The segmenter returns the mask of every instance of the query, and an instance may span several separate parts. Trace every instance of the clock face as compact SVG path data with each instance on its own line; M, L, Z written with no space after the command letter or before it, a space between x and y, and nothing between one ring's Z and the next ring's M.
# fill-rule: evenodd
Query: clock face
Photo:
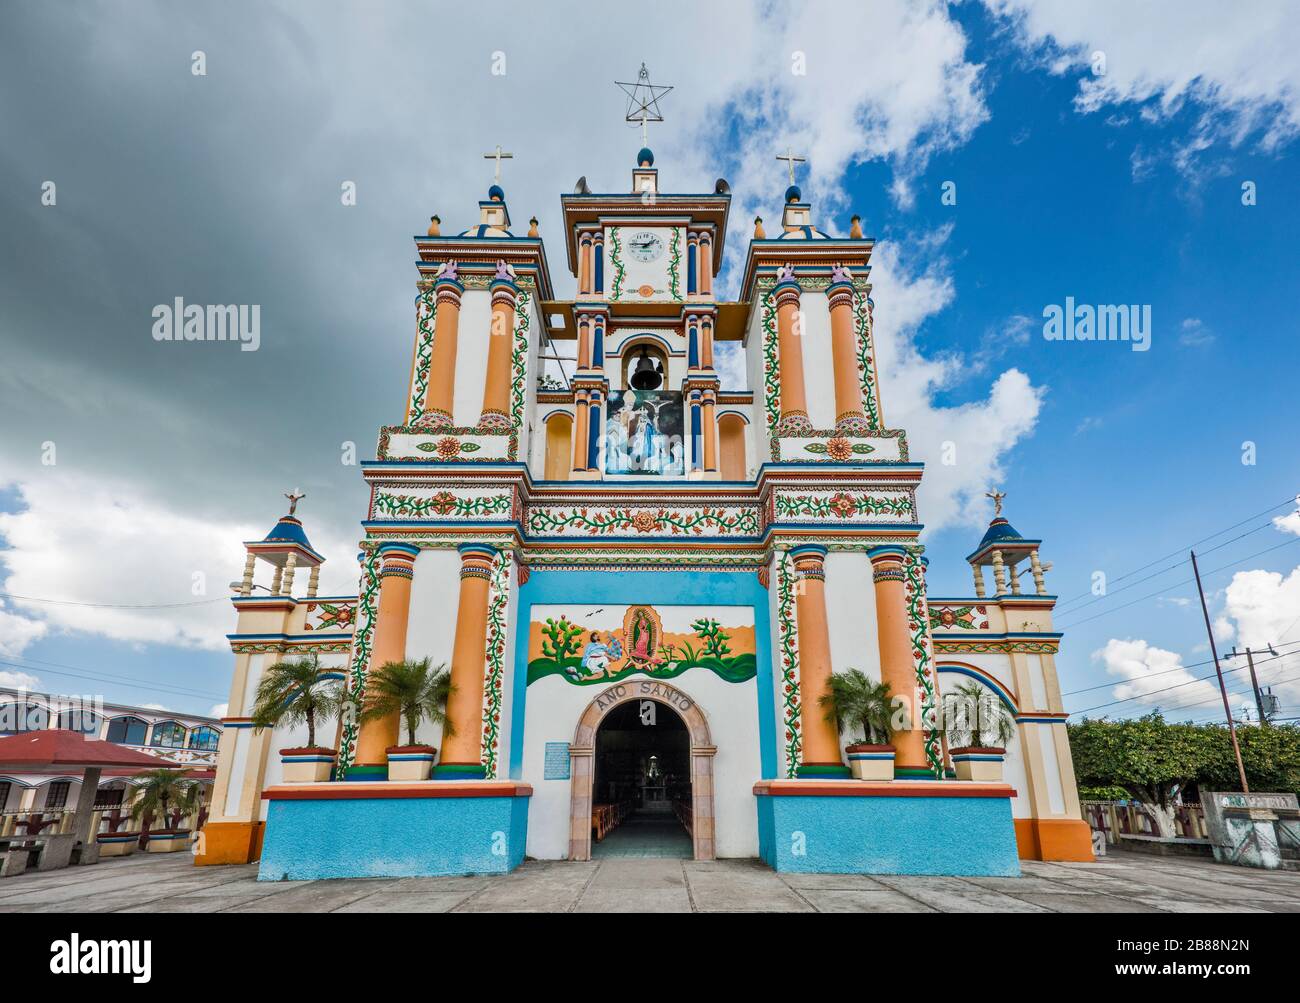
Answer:
M664 251L664 244L662 238L657 234L647 231L640 231L633 234L628 241L629 254L636 260L645 263L654 262L662 256Z

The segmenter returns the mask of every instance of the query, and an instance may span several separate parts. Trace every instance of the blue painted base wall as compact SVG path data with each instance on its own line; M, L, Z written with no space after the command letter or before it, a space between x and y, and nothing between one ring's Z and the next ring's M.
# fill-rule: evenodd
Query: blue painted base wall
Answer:
M308 880L353 877L409 877L507 873L523 862L526 840L529 798L523 797L437 798L382 799L273 800L270 804L257 880Z
M777 871L811 873L848 873L976 876L1019 876L1020 870L1009 798L782 796L758 796L759 855Z

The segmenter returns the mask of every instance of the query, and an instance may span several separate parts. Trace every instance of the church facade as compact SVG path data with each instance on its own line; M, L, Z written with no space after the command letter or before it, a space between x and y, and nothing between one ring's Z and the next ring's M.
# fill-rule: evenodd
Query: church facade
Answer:
M547 251L535 225L517 236L499 183L492 186L473 227L444 237L438 217L417 241L418 271L412 360L398 423L380 429L376 455L361 466L369 491L356 596L318 596L320 562L293 507L264 540L252 541L235 607L234 672L211 813L197 863L260 861L263 879L503 872L529 858L586 860L648 817L678 827L685 857L760 857L779 870L1016 875L1018 858L1091 860L1090 833L1080 814L1053 658L1060 642L1037 545L999 516L971 556L972 595L930 597L916 494L924 466L910 458L905 430L890 427L873 345L869 239L855 216L848 238L828 237L792 182L772 236L756 220L735 302L714 295L732 201L725 181L706 194L661 193L652 152L640 150L628 192L563 195L564 266L577 277L575 299L556 300ZM250 711L262 673L276 661L309 654L350 698L315 750L297 728L254 728ZM363 718L369 676L387 662L426 658L450 668L445 727L422 722L412 747L398 718ZM888 686L907 712L887 743L874 744L827 712L833 676L854 669ZM1003 753L944 730L943 693L974 684L1015 723ZM741 345L750 390L723 386L713 361L721 341ZM570 358L566 381L542 376L549 360Z

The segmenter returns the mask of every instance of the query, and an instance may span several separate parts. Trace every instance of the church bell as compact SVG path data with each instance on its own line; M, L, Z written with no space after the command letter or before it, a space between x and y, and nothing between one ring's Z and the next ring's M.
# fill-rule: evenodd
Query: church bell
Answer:
M646 347L643 345L640 358L636 362L634 371L629 381L633 389L640 391L648 391L657 389L661 385L663 378L662 369L658 362L649 358Z

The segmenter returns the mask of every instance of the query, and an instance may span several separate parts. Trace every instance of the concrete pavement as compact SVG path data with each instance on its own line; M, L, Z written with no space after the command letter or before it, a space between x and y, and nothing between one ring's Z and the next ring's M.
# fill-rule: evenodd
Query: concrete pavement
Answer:
M978 878L841 875L780 875L754 860L697 861L656 858L615 858L583 863L529 861L510 876L380 879L257 883L255 865L198 868L187 854L135 855L85 867L0 879L0 912L851 912L1300 912L1300 873L1260 871L1192 859L1155 857L1120 851L1094 864L1022 862L1022 878Z

